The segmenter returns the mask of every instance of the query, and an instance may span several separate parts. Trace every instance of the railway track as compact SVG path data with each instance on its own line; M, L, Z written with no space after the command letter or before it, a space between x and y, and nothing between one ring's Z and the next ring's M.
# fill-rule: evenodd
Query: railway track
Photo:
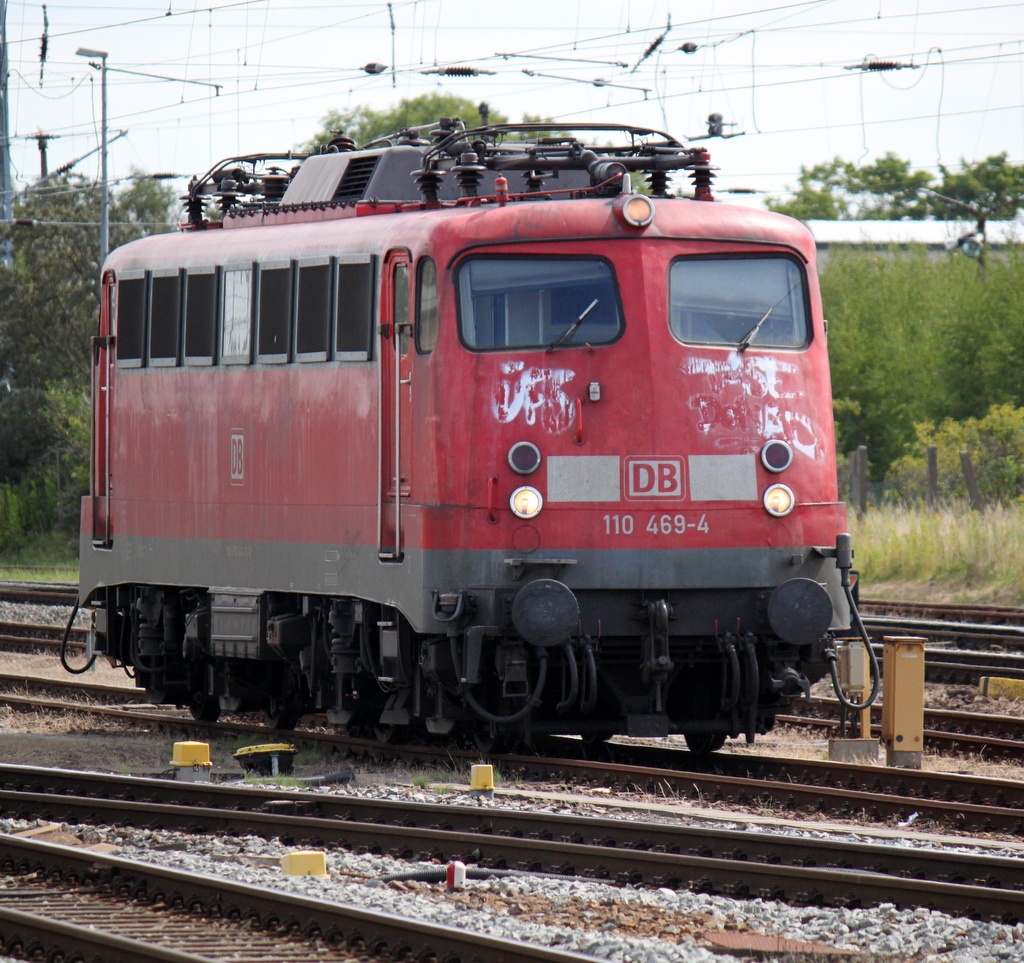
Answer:
M77 584L65 583L0 581L0 601L19 604L39 604L72 606L77 598L78 588Z
M957 915L969 915L1011 923L1019 918L1024 902L1024 863L1017 858L836 839L808 839L792 835L561 815L500 808L383 800L358 796L231 788L3 766L0 770L0 814L8 818L29 812L45 820L158 829L225 835L254 835L299 845L335 847L439 863L455 858L481 868L576 875L622 884L660 886L746 898L759 896L797 904L865 907L891 901L902 907L925 905ZM6 788L10 783L36 786L29 792Z
M0 920L4 949L24 956L29 948L40 952L30 958L79 960L85 946L106 963L134 963L138 960L189 963L240 959L239 930L268 931L285 938L300 938L312 944L303 956L284 956L285 939L249 959L351 961L421 959L454 959L492 963L590 963L593 957L495 937L365 909L238 883L222 877L207 877L76 848L0 835L0 872L12 877L32 876L76 897L95 895L83 926L60 925L60 910L48 917L38 913L6 914ZM198 938L189 942L202 947L201 954L150 944L158 928L163 938L190 917L199 922ZM135 947L118 942L116 929L127 916L127 926L145 936ZM217 932L223 919L245 924ZM103 927L102 939L89 935Z
M975 753L989 758L1024 759L1024 717L955 710L924 709L925 748L938 752ZM812 703L801 704L799 714L779 716L776 721L783 724L823 729L833 729L839 726L839 702L833 699L817 699ZM872 709L872 733L880 735L882 707L875 705Z
M877 616L894 616L927 620L946 620L955 622L996 623L1010 625L1024 625L1024 607L976 604L917 602L904 600L860 599L861 614Z
M603 746L600 760L578 758L583 744L573 739L547 739L545 749L562 752L563 758L517 755L491 756L505 777L550 783L574 782L626 791L673 795L698 801L799 812L815 812L879 822L896 822L912 815L951 828L1024 835L1024 782L814 761L718 754L703 764L680 749L610 743ZM266 741L268 727L242 722L198 723L181 713L149 711L44 700L37 696L0 695L0 703L25 711L74 711L111 720L128 721L171 735L183 732L194 738L210 733L250 736ZM481 758L479 751L427 745L389 745L330 732L296 731L286 735L297 746L316 746L342 758L393 759L419 765L466 769Z

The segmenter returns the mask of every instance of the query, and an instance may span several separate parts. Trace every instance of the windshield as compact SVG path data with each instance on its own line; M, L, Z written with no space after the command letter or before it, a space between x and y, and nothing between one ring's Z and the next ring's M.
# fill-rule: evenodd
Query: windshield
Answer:
M752 257L748 258L682 259L673 262L670 269L670 326L674 337L685 342L757 347L801 347L809 341L803 274L796 262L784 257Z
M615 340L621 332L622 324L614 275L609 264L600 259L560 258L477 257L469 259L459 268L458 277L461 333L466 346L478 349L521 347L568 348L585 344L600 344Z

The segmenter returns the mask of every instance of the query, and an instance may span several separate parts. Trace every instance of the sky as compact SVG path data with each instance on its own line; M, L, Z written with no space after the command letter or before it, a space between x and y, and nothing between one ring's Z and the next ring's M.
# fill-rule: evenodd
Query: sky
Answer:
M100 141L101 77L78 48L108 52L108 125L111 141L108 174L115 189L135 172L180 174L176 188L227 156L294 149L318 132L325 113L363 105L383 110L406 98L437 91L483 101L515 122L528 113L570 122L607 122L653 127L710 150L720 191L745 190L729 199L755 206L796 186L800 169L837 157L865 164L890 151L931 173L1005 151L1014 163L1024 163L1024 3L957 0L707 0L700 4L670 0L522 0L501 4L476 0L394 0L390 3L337 0L229 0L199 7L173 0L25 3L6 0L12 174L17 188L32 184L40 175L39 133L46 133L49 170L96 150ZM89 178L99 178L99 152L77 162L72 170ZM427 72L452 64L478 69L479 76L449 77ZM722 113L729 138L707 138L710 113ZM863 69L879 60L895 63L898 70ZM369 74L364 64L386 64L383 73Z

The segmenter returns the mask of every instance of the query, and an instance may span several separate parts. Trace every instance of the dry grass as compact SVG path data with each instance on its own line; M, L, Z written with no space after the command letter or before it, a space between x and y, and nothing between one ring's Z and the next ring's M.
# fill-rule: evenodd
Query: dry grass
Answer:
M753 745L747 745L741 740L728 740L723 751L739 755L752 755L784 756L797 759L828 760L828 739L813 731L780 725L764 736L759 736ZM1024 766L1020 762L988 760L975 754L949 756L926 753L922 756L922 771L954 773L1020 781L1024 778ZM878 765L884 767L884 753L880 753Z
M870 509L861 520L851 514L850 524L857 553L856 565L862 576L861 590L864 595L931 601L975 602L1024 605L1024 510L1017 507L993 507L980 514L960 504L932 513L917 509L886 506Z
M104 659L98 657L91 670L78 677L71 676L64 670L56 656L52 654L23 654L0 652L0 673L28 678L51 679L66 681L76 678L85 683L112 685L134 688L134 681L128 677L122 668L111 668ZM70 653L69 662L74 666L84 661L84 656L80 653Z

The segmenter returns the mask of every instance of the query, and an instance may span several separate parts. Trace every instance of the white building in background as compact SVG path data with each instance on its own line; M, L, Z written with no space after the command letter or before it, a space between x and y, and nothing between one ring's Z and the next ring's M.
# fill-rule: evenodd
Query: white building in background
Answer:
M894 244L905 249L914 245L923 245L934 256L954 250L969 238L975 238L976 223L968 221L905 220L808 220L803 222L812 233L816 241L819 262L826 262L829 249L835 245L869 248L884 251ZM990 251L997 252L1010 243L1024 243L1024 222L1019 218L1013 221L989 221L986 226L986 240Z

